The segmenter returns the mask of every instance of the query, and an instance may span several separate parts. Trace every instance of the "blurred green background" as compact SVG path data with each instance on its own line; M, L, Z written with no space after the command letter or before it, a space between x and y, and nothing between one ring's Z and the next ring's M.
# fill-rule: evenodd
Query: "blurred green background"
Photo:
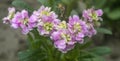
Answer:
M110 55L106 55L106 57L105 55L106 61L120 61L120 51L119 53L120 49L120 0L79 0L79 2L77 2L77 4L73 4L73 6L75 5L74 10L72 10L71 14L74 14L81 15L81 14L83 10L88 8L95 7L96 9L100 9L99 8L103 10L104 14L102 17L103 19L101 26L101 27L105 28L109 30L109 32L105 30L108 33L99 33L99 31L97 35L93 37L94 45L95 46L108 46L112 49L112 53ZM6 25L2 23L2 19L0 22L0 61L18 61L17 54L18 51L23 50L26 48L26 44L25 41L26 37L24 35L23 36L19 30L17 30L17 31L9 27L9 25ZM1 19L5 16L6 16L8 12L7 13L7 8L12 6L11 4L13 0L0 0L0 19ZM24 1L30 5L30 6L36 8L37 10L41 4L36 1L38 0L22 0ZM65 4L66 2L68 3L69 1L68 0L64 0ZM16 9L20 10L22 9L18 8ZM56 0L58 1L60 0ZM112 35L111 33L112 31Z

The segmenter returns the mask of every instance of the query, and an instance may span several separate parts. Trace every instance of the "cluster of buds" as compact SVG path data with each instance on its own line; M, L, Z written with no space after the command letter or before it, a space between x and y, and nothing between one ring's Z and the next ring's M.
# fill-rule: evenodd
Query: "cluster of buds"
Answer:
M62 22L59 18L58 20L58 16L53 10L52 12L50 7L46 7L42 6L38 10L33 12L31 16L30 17L27 10L23 10L20 12L15 12L15 8L12 8L14 7L8 9L9 13L7 17L3 18L3 23L9 24L8 23L12 26L10 27L12 27L16 29L19 28L21 28L23 34L27 34L32 30L37 28L38 31L40 35L50 37L55 47L56 48L60 51L64 53L65 53L70 50L74 48L75 44L78 43L82 44L84 42L84 38L88 36L89 37L91 37L96 34L95 25L93 24L102 18L100 17L103 13L101 9L97 10L96 10L92 8L93 9L84 10L82 15L82 19L77 15L70 16L68 20L67 21L67 22L63 20Z

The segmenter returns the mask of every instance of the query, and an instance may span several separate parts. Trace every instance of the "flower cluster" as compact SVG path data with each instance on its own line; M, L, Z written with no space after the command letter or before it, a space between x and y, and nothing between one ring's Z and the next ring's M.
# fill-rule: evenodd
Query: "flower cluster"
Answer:
M34 11L33 13L33 17L34 15L36 17L38 30L41 36L42 35L50 35L54 29L55 23L56 25L59 21L60 23L60 20L56 18L59 17L54 13L56 12L51 11L51 9L52 8L48 7L41 6L39 10L38 11Z
M90 8L92 9L84 10L82 16L86 21L91 22L101 20L100 15L101 17L103 13L101 9L95 10L93 9L95 8Z
M94 8L90 8L92 9L84 10L82 15L83 19L84 22L85 20L88 30L87 34L90 38L91 37L96 34L96 31L94 27L96 26L96 22L99 26L99 21L97 20L102 20L101 15L102 17L103 13L101 9L95 10Z
M12 19L14 16L15 12L15 8L13 7L9 8L8 7L9 14L8 12L8 16L3 18L3 23L7 23L6 24L10 23Z
M29 18L28 11L24 10L23 10L20 12L16 12L16 15L15 12L15 8L9 8L8 11L9 9L9 13L7 17L3 18L4 21L2 22L7 24L8 23L12 26L10 27L16 28L14 29L21 28L22 29L22 33L25 34L26 34L36 26L36 24L35 26L36 22L33 18L33 16L30 16Z
M14 29L20 28L22 29L22 33L24 34L28 34L29 32L35 28L37 28L38 31L40 35L46 36L46 35L50 37L53 41L51 42L53 42L55 47L62 52L65 53L70 50L74 48L75 44L78 43L82 44L84 42L84 38L88 36L89 37L91 37L96 34L96 31L94 27L95 27L94 23L101 19L101 17L103 13L101 9L96 10L92 8L93 9L84 10L82 15L82 19L78 18L80 17L76 15L70 16L67 22L65 21L60 21L60 19L58 19L58 15L53 11L52 12L50 7L46 7L42 6L38 10L33 12L31 16L29 16L28 11L24 10L23 10L20 12L15 12L15 8L12 8L14 7L8 9L9 13L7 17L3 18L3 23L9 24L8 23L12 26L10 27L16 28Z
M73 17L69 17L69 22L67 23L64 21L58 24L57 28L58 29L51 34L51 39L54 40L54 44L56 48L57 48L61 51L65 53L73 48L75 44L75 43L79 42L77 43L83 43L83 39L86 35L85 34L87 31L87 27L85 22L79 19L80 18L76 15L73 15Z

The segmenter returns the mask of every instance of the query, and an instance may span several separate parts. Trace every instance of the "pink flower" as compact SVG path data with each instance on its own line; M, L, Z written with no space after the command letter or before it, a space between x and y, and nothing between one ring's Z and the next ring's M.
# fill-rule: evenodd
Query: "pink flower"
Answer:
M69 17L68 28L70 32L74 35L75 40L79 42L79 43L83 43L83 39L86 35L86 32L88 32L87 26L85 22L80 19L79 18L77 15L73 15L72 17Z
M84 39L85 35L86 37L86 32L88 32L87 26L85 22L79 19L80 18L76 15L72 15L74 16L70 16L69 19L68 23L64 22L66 21L59 22L55 28L57 30L53 31L54 32L50 35L52 36L50 37L54 42L55 47L59 49L57 50L59 50L64 53L65 53L70 50L74 48L75 44L75 43L79 42L77 43L83 43Z
M3 18L3 23L6 23L7 24L11 22L11 21L14 16L15 12L15 8L14 7L10 7L9 9L8 7L9 14L8 12L8 16Z
M93 24L88 23L87 26L88 32L86 32L86 35L89 37L91 37L97 33L97 32L94 27Z
M36 27L36 23L37 23L34 17L33 16L29 17L28 12L25 10L20 11L22 12L17 12L11 22L11 26L16 29L17 28L21 28L22 29L22 33L25 34L26 34L30 31L35 27Z
M64 29L63 30L59 30L55 31L51 34L51 39L54 40L54 44L57 49L58 47L58 50L64 53L65 53L73 48L75 43L76 43L76 42L73 37L71 33L70 34L69 30L65 29L67 30ZM71 47L70 48L70 46L71 46Z
M98 20L101 20L101 16L103 15L103 11L100 9L96 10L92 8L91 9L85 10L84 10L82 15L83 19L86 23L88 31L86 33L87 36L91 37L96 34L97 31L96 31L94 27L97 25L98 22L99 24Z
M101 19L100 16L102 16L103 12L101 9L96 10L92 8L91 9L85 10L83 12L82 16L85 20L89 22L93 22L94 20L97 21Z
M51 11L51 9L52 8L48 7L41 6L39 10L38 8L38 11L34 11L33 15L37 18L38 22L37 20L38 25L37 23L38 30L41 36L42 35L50 35L51 32L53 32L55 24L56 25L59 21L60 23L60 20L56 18L59 17L54 13L56 12Z

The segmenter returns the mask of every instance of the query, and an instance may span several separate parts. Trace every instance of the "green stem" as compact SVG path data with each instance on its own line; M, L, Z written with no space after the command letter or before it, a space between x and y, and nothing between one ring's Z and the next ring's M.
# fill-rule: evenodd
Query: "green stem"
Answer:
M32 36L29 32L28 34L28 35L27 39L28 37L29 48L33 50L35 46L33 37Z
M61 53L61 61L66 61L65 56L65 54Z
M48 60L50 61L54 61L53 58L53 53L52 55L53 51L52 53L52 47L48 44L49 43L47 42L51 40L46 40L43 42L46 44L44 44L47 51L48 56Z

